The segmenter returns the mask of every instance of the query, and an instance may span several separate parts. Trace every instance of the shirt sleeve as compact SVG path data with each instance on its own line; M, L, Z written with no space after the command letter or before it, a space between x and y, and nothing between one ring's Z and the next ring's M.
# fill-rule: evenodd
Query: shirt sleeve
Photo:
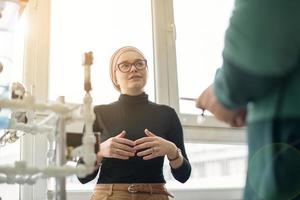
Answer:
M85 177L82 178L78 177L77 177L79 181L83 184L87 183L93 180L97 175L99 171L100 167L98 168L90 174ZM84 164L84 161L82 159L81 157L77 163L77 165L82 164Z
M186 182L189 178L191 173L191 166L188 159L185 149L184 143L183 132L181 124L179 119L174 109L172 109L171 123L168 137L169 141L171 141L182 151L183 159L183 163L179 168L175 169L171 168L171 170L173 177L177 180L182 183Z
M223 52L223 66L218 71L215 78L214 88L216 95L222 104L229 108L235 108L246 105L246 104L272 92L275 88L285 80L285 77L292 73L298 67L299 59L299 29L297 23L300 15L298 13L300 2L295 0L288 1L276 0L253 0L249 1L241 0L236 2L225 38L225 46Z

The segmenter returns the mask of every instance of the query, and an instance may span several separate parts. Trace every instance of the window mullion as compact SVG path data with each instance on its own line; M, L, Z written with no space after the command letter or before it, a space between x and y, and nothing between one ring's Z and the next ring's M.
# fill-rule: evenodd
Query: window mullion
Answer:
M50 24L50 0L44 0L40 1L36 0L31 2L28 6L28 28L27 37L25 42L24 63L24 82L28 90L33 90L35 96L37 100L42 101L46 101L48 98L48 77L49 55L49 46Z
M36 0L34 1L30 1L26 9L28 31L25 39L24 62L24 70L23 79L28 91L32 92L37 101L47 101L48 97L48 82L49 48L50 20L50 0ZM22 152L21 159L26 161L29 166L33 166L44 167L46 161L39 158L45 157L47 149L47 139L43 136L39 136L25 135L21 142L21 150ZM22 185L21 190L21 199L46 199L46 192L47 188L45 178L38 182L40 183L33 186Z
M153 29L154 41L154 48L155 70L155 74L156 102L169 105L173 107L179 112L178 89L176 63L175 40L175 28L174 22L172 0L167 0L163 1L157 0L152 0Z

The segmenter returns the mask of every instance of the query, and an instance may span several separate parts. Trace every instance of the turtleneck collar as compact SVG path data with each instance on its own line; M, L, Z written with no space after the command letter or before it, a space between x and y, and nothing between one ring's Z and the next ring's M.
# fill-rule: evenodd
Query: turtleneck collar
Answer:
M125 94L121 94L119 98L119 100L121 103L130 104L140 104L147 103L148 101L148 96L147 94L143 92L142 94L136 96L132 96Z

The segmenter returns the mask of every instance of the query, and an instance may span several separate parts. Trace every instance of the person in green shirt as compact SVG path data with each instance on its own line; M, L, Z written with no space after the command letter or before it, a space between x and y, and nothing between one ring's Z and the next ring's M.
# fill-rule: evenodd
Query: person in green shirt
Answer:
M218 119L226 122L235 127L247 126L248 144L248 164L247 179L244 194L244 200L300 200L300 76L300 0L237 0L230 20L230 24L226 32L223 54L223 64L216 74L214 83L205 90L199 97L196 104L198 108L210 110Z

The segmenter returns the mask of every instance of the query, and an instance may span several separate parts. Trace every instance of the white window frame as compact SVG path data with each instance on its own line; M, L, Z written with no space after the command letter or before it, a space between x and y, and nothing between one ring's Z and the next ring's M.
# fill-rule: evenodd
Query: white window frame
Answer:
M46 101L48 98L48 72L49 50L50 18L50 0L31 0L26 7L27 26L27 31L25 41L23 81L27 89L28 89L34 94L37 101ZM25 135L21 140L21 160L26 160L29 165L34 166L36 165L41 166L46 166L46 160L42 159L38 159L45 157L47 150L47 139L43 136L39 136ZM44 179L32 186L28 185L22 185L20 191L21 199L46 199L46 191L47 187L46 180Z
M173 11L173 0L152 0L154 61L155 97L157 103L169 105L177 111L183 125L186 142L212 143L225 144L246 144L246 138L245 129L231 128L220 122L211 116L206 116L202 125L197 124L197 115L179 114L179 106L178 83L176 65L176 50L175 46L176 34ZM29 2L28 9L28 32L25 46L24 67L24 83L28 89L33 86L34 94L39 102L48 100L48 86L50 31L50 16L51 0L34 0ZM45 138L39 138L39 143L35 142L38 139L31 136L26 136L22 141L22 159L25 159L32 164L39 164L46 165L44 161L38 160L39 156L45 155L46 151L47 142ZM233 189L218 189L210 190L184 191L177 190L171 191L179 197L187 193L195 195L195 199L199 199L200 194L205 200L222 199L234 200L241 199L243 188L235 188ZM40 181L38 185L32 186L21 186L21 199L46 199L46 181ZM87 198L87 192L71 191L67 195L72 199L76 199L82 195Z

